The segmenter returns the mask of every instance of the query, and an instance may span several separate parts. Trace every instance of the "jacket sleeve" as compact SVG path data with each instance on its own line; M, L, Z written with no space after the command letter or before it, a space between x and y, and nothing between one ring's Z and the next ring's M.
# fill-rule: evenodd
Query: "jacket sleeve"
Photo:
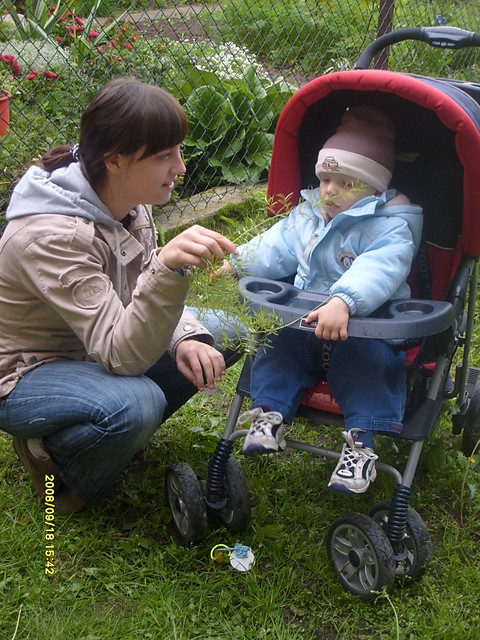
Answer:
M271 228L242 245L238 247L238 255L229 259L240 277L247 275L275 279L281 279L296 273L298 262L295 252L295 245L299 238L295 223L296 219L295 209L289 216L274 224Z
M355 258L351 266L334 284L330 290L330 294L342 298L350 308L351 315L367 316L395 295L400 286L404 284L409 274L416 249L412 234L406 221L400 218L394 218L387 233L383 233L373 240L365 251Z
M197 319L188 309L187 307L184 307L181 317L175 329L167 351L175 358L176 349L180 342L188 338L195 338L212 346L214 345L214 340L213 336Z
M36 238L26 246L22 261L22 273L23 283L34 295L51 308L76 335L91 358L100 363L111 373L126 375L138 375L144 373L172 344L172 336L184 311L184 304L189 285L189 277L181 276L161 263L156 252L152 251L139 276L130 303L124 307L109 278L104 272L104 266L109 257L102 243L94 243L94 224L72 218L68 228L55 230Z

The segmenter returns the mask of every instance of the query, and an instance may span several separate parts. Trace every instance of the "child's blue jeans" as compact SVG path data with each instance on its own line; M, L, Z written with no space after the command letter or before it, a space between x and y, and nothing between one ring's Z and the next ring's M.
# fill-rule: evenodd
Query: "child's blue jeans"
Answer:
M143 376L118 376L107 373L99 363L61 360L41 365L26 374L8 396L0 400L0 427L12 435L29 438L41 438L59 473L70 489L84 501L93 504L105 497L112 488L119 475L134 455L141 450L163 421L195 394L196 388L179 373L173 359L167 353ZM214 335L217 348L223 352L227 367L237 361L242 353L233 346L239 343L242 329L229 323L218 311L201 317L202 322ZM225 335L229 337L228 346L222 350L222 340Z
M349 337L346 341L319 341L312 332L289 329L285 329L270 338L268 343L259 350L252 366L250 392L253 407L266 406L282 414L286 422L291 422L300 404L305 390L314 385L320 379L326 377L330 390L344 414L346 430L356 427L364 430L400 432L405 409L406 391L406 369L404 352L381 340Z

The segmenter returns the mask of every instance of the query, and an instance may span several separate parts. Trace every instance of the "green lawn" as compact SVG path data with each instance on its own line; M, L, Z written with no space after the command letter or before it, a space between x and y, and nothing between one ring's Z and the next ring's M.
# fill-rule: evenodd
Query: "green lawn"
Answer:
M334 462L297 452L251 460L238 455L248 482L252 506L252 520L245 533L233 535L222 528L211 527L203 542L189 549L178 546L164 496L164 474L169 463L188 461L203 482L211 454L222 431L241 366L231 368L216 395L198 395L160 429L145 451L132 461L111 498L96 508L77 515L54 514L54 540L45 540L45 506L33 499L31 483L14 455L9 435L0 434L0 554L0 638L7 640L128 640L144 639L177 640L416 639L479 640L480 618L477 595L480 591L480 518L478 461L471 465L460 452L460 438L452 436L448 406L439 426L425 446L413 486L411 503L426 523L434 544L434 558L425 575L417 582L398 584L390 594L382 593L365 604L344 591L328 563L324 538L334 518L351 511L366 513L380 500L391 497L393 481L382 473L366 495L349 498L329 491L326 487ZM210 552L217 543L231 546L237 541L250 547L255 555L255 566L245 574L211 560ZM314 428L304 420L297 420L288 434L313 443L320 440L339 447L340 428ZM406 451L402 442L397 451L392 440L383 438L377 447L383 460L402 464ZM223 217L234 238L243 233L231 214ZM48 548L53 543L54 575L45 575ZM210 302L218 295L199 288Z

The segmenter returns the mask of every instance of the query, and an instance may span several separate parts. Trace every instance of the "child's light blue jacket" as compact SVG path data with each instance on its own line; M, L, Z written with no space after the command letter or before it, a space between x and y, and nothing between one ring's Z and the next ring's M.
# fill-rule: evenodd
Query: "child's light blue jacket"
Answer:
M231 262L239 274L278 279L296 274L294 283L298 288L338 296L346 302L352 315L367 316L389 299L410 297L410 289L406 281L421 238L423 219L421 206L409 204L408 199L390 189L378 197L372 196L364 198L326 224L322 215L318 189L301 191L303 201L271 228L240 247L238 256L232 257Z

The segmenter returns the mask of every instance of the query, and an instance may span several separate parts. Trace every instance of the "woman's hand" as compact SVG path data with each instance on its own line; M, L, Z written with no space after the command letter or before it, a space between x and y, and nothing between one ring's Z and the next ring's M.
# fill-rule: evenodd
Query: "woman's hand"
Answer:
M307 324L317 320L317 326L315 330L315 336L319 339L335 341L339 339L343 341L348 338L347 328L350 315L350 310L347 304L339 297L335 296L325 305L309 313L306 319Z
M218 261L223 262L224 255L232 253L236 255L237 251L235 244L219 233L205 228L199 225L193 225L168 242L165 246L158 251L158 259L167 267L173 270L188 265L199 267L205 269L213 262Z
M179 372L201 391L205 389L205 381L208 389L214 389L216 381L220 381L226 370L225 362L222 354L212 346L194 339L187 338L178 344L176 351L176 362Z

